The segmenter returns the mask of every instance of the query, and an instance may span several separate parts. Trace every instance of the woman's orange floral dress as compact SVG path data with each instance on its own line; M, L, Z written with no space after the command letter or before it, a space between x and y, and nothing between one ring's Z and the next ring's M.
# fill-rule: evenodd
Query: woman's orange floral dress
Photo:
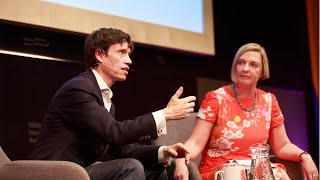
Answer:
M200 163L199 168L202 178L212 180L217 167L222 165L230 160L250 160L249 146L255 143L266 143L268 139L270 129L278 126L284 122L284 118L281 111L276 98L272 93L268 93L262 90L258 89L256 98L257 104L252 112L248 112L242 109L234 95L228 87L229 86L224 86L216 90L206 93L197 116L201 119L211 122L214 124L208 141L202 153L202 159ZM285 172L285 168L279 164L276 164L276 166L273 170L276 179L290 179ZM250 108L254 102L254 97L246 99L241 99L240 101L245 107Z

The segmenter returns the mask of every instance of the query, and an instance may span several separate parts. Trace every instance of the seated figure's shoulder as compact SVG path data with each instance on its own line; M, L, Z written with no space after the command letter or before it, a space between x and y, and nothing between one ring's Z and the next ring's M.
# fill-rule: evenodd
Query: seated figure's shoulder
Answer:
M229 91L228 86L223 86L213 91L215 92L215 93L220 95L224 95L228 94L230 90Z
M270 92L260 89L257 88L257 92L259 97L261 97L265 100L269 102L277 101L277 99L275 95L276 94L274 94L271 92Z
M230 97L230 93L227 88L227 86L225 86L218 88L219 89L209 91L206 93L204 98L208 100L209 99L225 99Z
M258 93L261 94L266 94L271 92L266 92L265 90L258 88L256 88Z
M269 91L264 90L259 88L257 88L257 93L261 95L266 95L275 96L274 93L273 93Z
M93 91L91 90L95 89L95 85L94 85L92 80L87 76L84 75L84 73L82 73L70 79L63 84L59 90L59 91L66 92L78 89L86 91Z

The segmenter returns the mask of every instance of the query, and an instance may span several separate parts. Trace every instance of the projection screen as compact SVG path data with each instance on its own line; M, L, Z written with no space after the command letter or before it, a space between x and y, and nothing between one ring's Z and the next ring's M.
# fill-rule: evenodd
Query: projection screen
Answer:
M53 29L79 33L88 34L101 27L111 27L120 29L130 34L135 42L143 44L157 46L202 54L215 55L214 38L213 8L211 0L192 0L188 1L182 0L163 0L159 1L151 0L131 0L113 1L107 0L103 1L99 0L1 0L0 5L0 20L33 25ZM123 5L118 3L124 3Z

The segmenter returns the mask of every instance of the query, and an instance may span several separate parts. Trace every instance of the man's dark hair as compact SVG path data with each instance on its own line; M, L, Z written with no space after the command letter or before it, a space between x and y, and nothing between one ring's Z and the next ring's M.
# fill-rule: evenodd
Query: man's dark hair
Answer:
M94 31L86 37L84 46L85 58L85 62L87 67L92 67L96 65L97 65L97 61L95 57L95 52L98 48L99 49L103 50L108 54L109 47L115 44L127 42L130 45L128 46L131 50L132 53L133 49L133 43L131 40L130 35L118 29L108 28L101 28L97 30Z

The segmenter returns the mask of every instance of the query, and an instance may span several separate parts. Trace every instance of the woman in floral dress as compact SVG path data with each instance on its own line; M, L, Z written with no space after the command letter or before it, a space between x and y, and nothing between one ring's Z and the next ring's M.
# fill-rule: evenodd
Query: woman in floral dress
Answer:
M264 48L255 43L250 43L242 46L236 54L232 65L231 74L232 84L220 88L214 91L207 92L202 103L197 116L197 123L191 135L185 144L191 152L191 159L195 159L201 152L202 158L199 167L202 179L208 179L212 180L218 167L231 160L251 160L249 146L258 143L269 143L273 151L278 158L302 163L302 167L309 179L318 179L318 170L310 155L291 143L287 136L284 124L284 118L276 98L272 93L266 92L256 87L259 80L263 80L269 78L269 72L268 59ZM188 175L188 170L183 159L176 159L175 179L187 179ZM277 163L273 169L275 179L290 179L285 172L285 168Z

